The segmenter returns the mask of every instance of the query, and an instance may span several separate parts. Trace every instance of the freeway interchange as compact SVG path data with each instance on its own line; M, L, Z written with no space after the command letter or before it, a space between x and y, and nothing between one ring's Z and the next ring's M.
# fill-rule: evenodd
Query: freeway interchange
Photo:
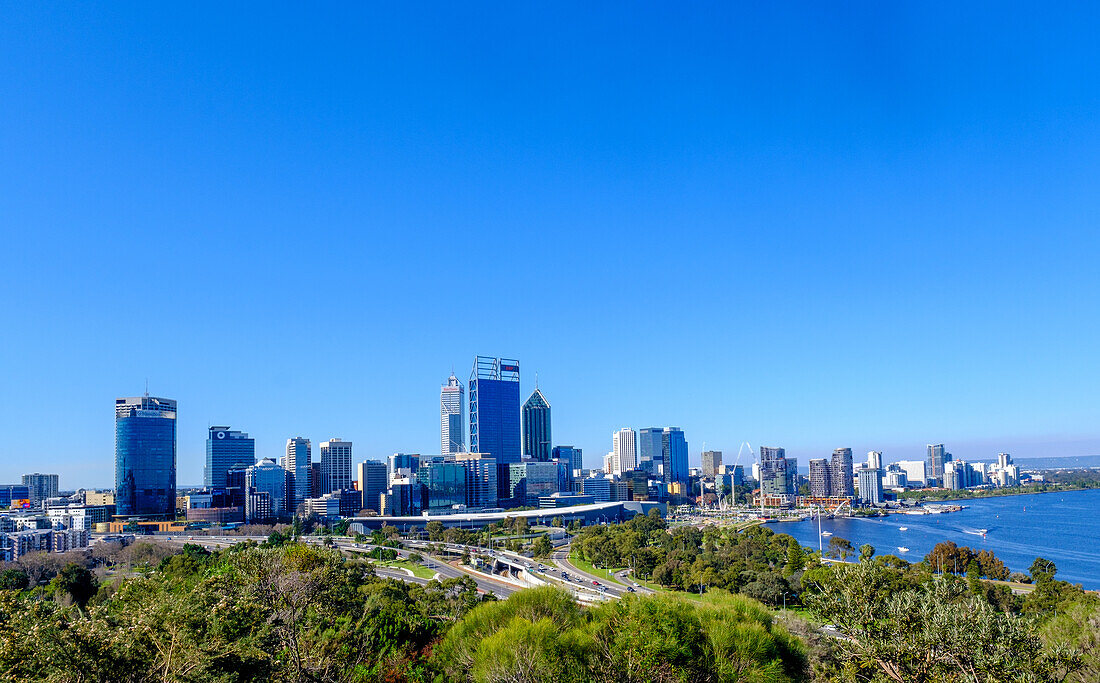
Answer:
M540 561L509 551L456 544L405 540L403 548L391 548L368 543L357 543L349 538L305 536L300 541L321 546L330 538L334 546L343 552L369 554L381 548L395 552L399 559L408 561L413 553L421 556L420 564L435 573L437 580L468 577L474 580L480 592L504 598L524 588L542 585L553 585L568 591L580 602L591 603L609 599L618 599L630 593L652 593L649 589L630 582L629 578L613 581L587 573L568 561L569 543L557 547L549 560ZM267 538L256 536L188 536L157 537L171 544L192 544L213 550L248 541L264 542ZM433 579L420 578L400 568L376 566L377 575L412 583L427 584ZM467 555L478 559L478 569L439 557L436 552L455 557Z

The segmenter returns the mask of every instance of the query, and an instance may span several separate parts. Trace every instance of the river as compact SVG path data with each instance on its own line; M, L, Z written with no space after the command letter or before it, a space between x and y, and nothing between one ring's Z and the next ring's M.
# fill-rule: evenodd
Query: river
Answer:
M1013 571L1026 572L1038 555L1054 562L1057 568L1056 578L1080 584L1087 589L1100 589L1100 489L1016 495L954 501L967 507L963 511L929 515L892 514L886 517L822 519L821 530L849 540L856 549L867 542L876 548L876 555L893 554L912 562L920 562L936 543L950 539L960 546L990 550ZM774 532L791 534L806 547L818 549L817 521L772 523L768 525ZM980 535L979 528L988 530L985 539ZM910 552L899 552L898 546L908 547ZM830 538L824 537L821 542L826 546Z

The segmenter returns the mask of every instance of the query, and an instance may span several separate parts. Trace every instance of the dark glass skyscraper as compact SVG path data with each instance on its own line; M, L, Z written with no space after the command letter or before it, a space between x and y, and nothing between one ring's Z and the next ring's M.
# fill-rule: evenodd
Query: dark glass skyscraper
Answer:
M688 446L683 431L677 427L666 427L662 433L662 455L664 471L664 482L669 483L679 482L686 486L689 481L688 454Z
M134 515L169 518L175 517L176 504L176 400L146 396L118 398L115 405L116 429L116 514L121 515Z
M664 437L662 428L651 428L641 428L638 433L637 448L638 461L637 466L653 475L663 475L663 443Z
M494 458L498 468L498 498L508 498L508 464L521 462L520 435L520 381L518 361L478 356L475 360L469 384L470 452L481 453Z
M209 430L206 445L206 464L204 470L204 486L208 488L223 488L227 487L226 476L229 469L247 467L255 465L255 441L246 433L239 431L233 431L227 426L211 426Z
M522 410L523 444L523 455L540 462L548 462L551 458L552 447L551 430L551 406L537 387L524 404Z

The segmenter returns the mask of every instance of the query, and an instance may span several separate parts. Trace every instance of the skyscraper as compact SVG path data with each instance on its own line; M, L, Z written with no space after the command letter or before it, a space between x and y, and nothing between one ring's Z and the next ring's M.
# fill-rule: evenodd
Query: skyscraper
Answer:
M831 481L831 472L828 461L823 458L809 459L809 474L811 494L814 497L824 498L830 496L832 492Z
M869 451L867 455L867 466L873 469L880 470L883 470L882 461L882 452L876 451Z
M320 444L321 482L322 480L321 494L352 488L352 442L335 438Z
M723 455L721 451L703 451L701 454L701 472L703 476L713 477L717 475L722 465Z
M362 495L362 507L377 512L381 514L381 494L385 492L389 484L388 469L387 465L379 461L368 460L357 464L357 486Z
M662 444L663 476L664 481L669 484L680 483L686 486L689 482L688 453L688 446L683 431L678 427L665 427L662 433Z
M951 454L947 453L943 444L929 445L927 447L927 474L929 486L942 484L944 469L944 463L951 460Z
M233 468L255 465L255 442L247 433L232 430L227 426L213 426L209 428L206 444L206 462L204 470L204 487L225 489L227 472Z
M548 462L551 457L552 442L551 435L551 407L537 386L534 391L523 405L522 416L523 455L540 462Z
M289 497L288 481L290 476L287 470L281 467L272 458L265 458L245 469L245 507L246 519L250 522L288 516L287 502Z
M442 386L440 398L441 432L441 454L460 453L465 450L464 427L463 415L465 390L461 383L452 372L446 385Z
M794 494L794 471L785 455L785 448L761 447L760 452L759 477L761 492L765 497L777 499L783 504L790 503Z
M296 512L299 505L311 495L311 445L310 440L299 436L287 440L285 457L282 465L290 476L290 488L287 494L287 507L292 514Z
M638 457L638 467L654 475L663 475L663 428L641 428L638 433L637 447Z
M552 451L552 458L558 460L566 464L566 468L569 476L572 477L572 470L583 468L582 457L582 449L571 446L555 446Z
M864 503L872 505L881 505L884 497L883 495L881 470L868 467L863 467L858 470L858 475L859 497Z
M58 474L48 474L34 473L32 474L23 474L22 479L23 485L27 486L32 506L37 506L48 499L58 495Z
M492 457L497 465L498 498L508 499L509 464L521 461L520 428L520 378L518 361L496 358L476 356L469 383L470 451Z
M117 398L115 406L116 430L116 511L118 515L139 515L153 517L174 518L176 505L176 401L146 395L139 397Z
M835 497L850 497L854 495L853 478L853 464L851 448L838 448L833 451L831 463L830 482L831 495Z
M614 474L619 474L637 469L636 437L635 432L629 428L623 428L613 434L613 452L614 456L613 463Z

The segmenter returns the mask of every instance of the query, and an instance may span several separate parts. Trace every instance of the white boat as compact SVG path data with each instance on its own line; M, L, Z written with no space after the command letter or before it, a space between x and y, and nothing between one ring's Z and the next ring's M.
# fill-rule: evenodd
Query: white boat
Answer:
M820 534L823 535L821 536L828 537L833 535L832 532L824 531Z
M898 551L903 553L908 552L909 552L909 548L901 546L897 547Z
M899 526L899 531L907 531L908 529L908 527L902 526L900 528Z

